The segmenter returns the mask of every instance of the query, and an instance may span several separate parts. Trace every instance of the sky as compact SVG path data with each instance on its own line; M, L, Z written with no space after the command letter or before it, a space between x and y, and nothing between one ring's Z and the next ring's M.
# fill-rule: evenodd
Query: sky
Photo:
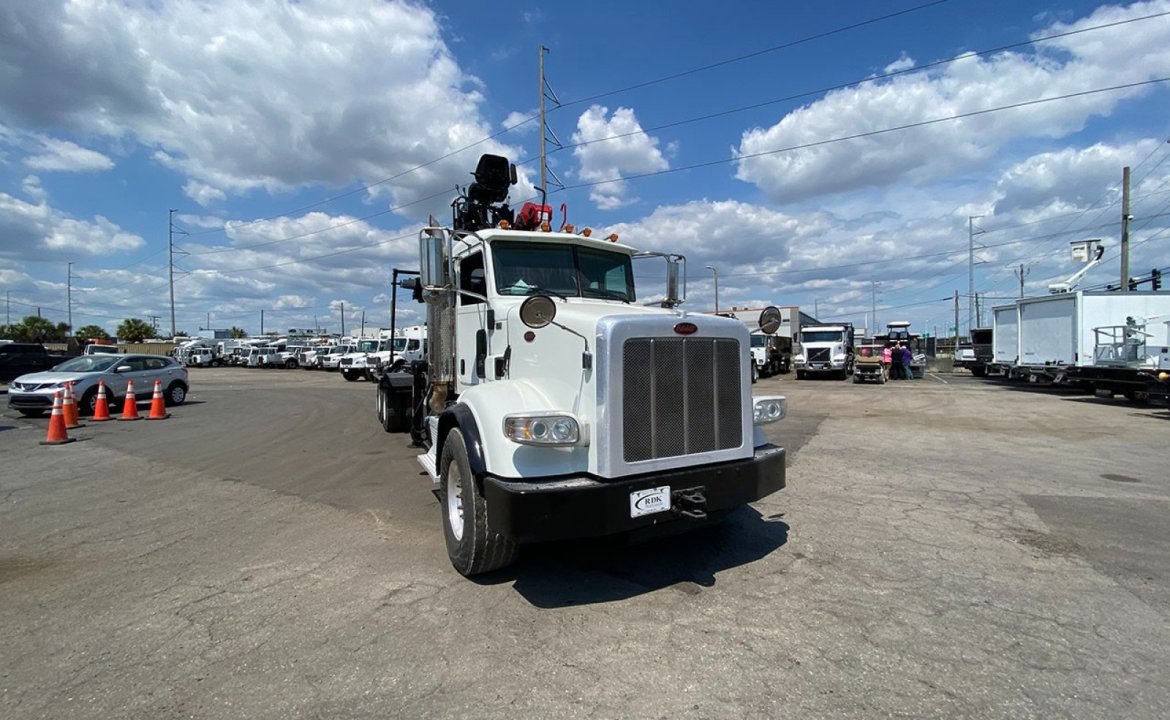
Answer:
M1076 271L1069 243L1099 237L1107 247L1102 263L1081 280L1081 290L1119 282L1123 168L1130 167L1130 276L1170 267L1170 0L1105 4L1072 0L867 0L680 2L503 3L377 0L151 0L15 0L0 4L0 281L7 323L31 315L109 331L130 316L156 324L161 335L235 326L248 331L389 326L390 272L417 268L417 234L430 215L450 224L450 204L485 151L505 155L519 166L512 205L536 198L540 182L539 63L543 47L549 204L572 224L618 233L624 244L686 256L686 310L705 313L717 309L798 306L820 319L870 327L907 319L919 333L952 334L958 293L960 331L990 323L990 308L1024 294L1033 297ZM664 268L639 260L639 297L661 295ZM399 293L402 322L422 321L421 308Z

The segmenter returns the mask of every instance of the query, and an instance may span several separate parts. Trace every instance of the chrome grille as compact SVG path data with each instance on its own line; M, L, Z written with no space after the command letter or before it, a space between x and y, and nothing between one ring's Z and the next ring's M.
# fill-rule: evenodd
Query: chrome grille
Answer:
M810 362L830 362L831 357L830 353L832 348L811 348L808 352L807 360Z
M622 422L623 458L627 462L664 458L739 447L742 443L740 343L732 338L638 338L625 341L623 348L623 383L624 389Z

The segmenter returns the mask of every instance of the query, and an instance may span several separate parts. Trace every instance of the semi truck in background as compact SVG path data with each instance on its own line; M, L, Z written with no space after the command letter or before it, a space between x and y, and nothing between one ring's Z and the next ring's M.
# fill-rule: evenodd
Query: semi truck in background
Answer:
M799 330L799 347L793 361L797 379L804 379L817 375L824 375L844 379L849 377L853 371L854 357L854 335L853 326L849 323L808 325Z
M455 570L472 576L511 564L522 543L690 529L722 517L734 508L773 493L785 486L785 450L767 440L764 427L786 416L784 396L751 396L750 333L741 321L680 310L686 292L682 255L640 252L610 236L566 225L554 233L542 213L508 208L508 188L516 182L515 166L500 156L483 155L469 187L454 202L451 228L432 223L419 234L421 274L411 285L426 304L428 337L424 359L379 378L377 412L386 431L408 431L421 449L420 464L438 488L444 537ZM649 305L638 305L631 263L645 257L667 262L667 293ZM774 332L779 325L779 310L767 308L760 326Z

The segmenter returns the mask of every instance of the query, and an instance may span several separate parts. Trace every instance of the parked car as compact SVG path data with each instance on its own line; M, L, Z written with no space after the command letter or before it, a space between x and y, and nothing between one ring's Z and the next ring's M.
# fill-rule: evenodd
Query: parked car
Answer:
M9 342L0 345L0 382L9 382L18 377L25 374L49 369L68 359L67 356L49 353L41 343L27 343Z
M9 407L28 417L39 416L52 408L55 393L62 390L67 382L71 381L81 414L92 414L95 407L99 380L105 383L108 400L112 409L118 408L123 401L129 380L134 382L136 399L149 402L155 380L161 380L165 402L168 406L181 405L185 400L189 389L188 370L173 358L154 355L117 355L99 354L77 357L59 364L50 371L33 373L20 376L11 383L8 391Z

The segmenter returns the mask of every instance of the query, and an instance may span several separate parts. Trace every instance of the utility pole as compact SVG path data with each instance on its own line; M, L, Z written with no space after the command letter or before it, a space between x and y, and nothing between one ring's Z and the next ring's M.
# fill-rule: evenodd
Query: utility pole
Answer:
M344 337L345 335L345 317L344 302L340 302L341 336Z
M954 296L954 319L955 325L954 348L956 354L959 344L959 293L956 289Z
M211 329L210 320L210 313L211 312L207 311L206 316L206 325L205 330L209 330Z
M264 334L264 312L265 312L262 308L260 311L260 335L263 336Z
M975 307L974 262L974 237L979 234L983 234L985 231L981 229L975 230L973 220L983 216L969 216L969 235L968 302L969 328L976 328Z
M548 133L552 133L552 142L559 147L563 147L559 140L547 125L546 118L546 98L551 100L559 106L560 102L555 93L551 89L545 79L544 70L544 57L550 50L541 44L538 51L539 57L539 88L539 109L540 131L539 151L540 157L540 185L542 213L543 216L543 207L547 205L547 186L548 175L552 175L556 185L564 187L555 174L548 169L547 162L546 142Z
M1018 271L1013 271L1019 281L1019 295L1020 299L1024 299L1024 284L1025 278L1030 272L1030 268L1025 267L1025 264L1021 263Z
M169 288L171 327L171 334L173 338L176 334L175 310L174 295L174 256L173 233L174 228L173 221L173 214L176 210L171 208L168 213L168 268Z
M173 215L178 209L170 209L168 213L168 269L170 304L171 334L173 338L176 334L174 279L175 274L174 257L176 253L173 240L175 234L184 235L190 234L181 228L176 229L173 220ZM185 251L179 250L176 254L187 255ZM185 271L179 271L179 274L186 274Z
M361 337L365 337L365 312L363 309L361 317Z
M67 320L69 335L73 334L72 312L71 289L72 274L71 269L74 262L67 262Z
M871 315L874 332L875 333L878 326L876 318L876 295L877 281L871 281L871 303L872 315Z
M1130 167L1126 166L1123 170L1121 239L1120 249L1121 269L1120 288L1122 292L1128 291L1129 285L1129 233L1130 211Z
M714 302L715 306L714 310L714 314L718 314L719 310L718 287L718 272L716 267L707 264L706 269L712 270L714 281Z

